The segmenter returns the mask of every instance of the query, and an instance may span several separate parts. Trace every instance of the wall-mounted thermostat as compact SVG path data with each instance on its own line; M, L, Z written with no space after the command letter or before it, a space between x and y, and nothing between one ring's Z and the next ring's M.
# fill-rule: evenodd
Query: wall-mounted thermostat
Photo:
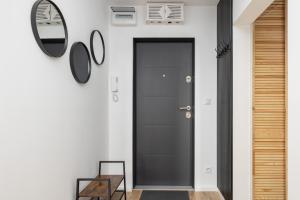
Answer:
M111 14L112 20L111 18L112 25L121 26L132 26L136 25L137 21L136 12L135 7L111 7L112 12Z

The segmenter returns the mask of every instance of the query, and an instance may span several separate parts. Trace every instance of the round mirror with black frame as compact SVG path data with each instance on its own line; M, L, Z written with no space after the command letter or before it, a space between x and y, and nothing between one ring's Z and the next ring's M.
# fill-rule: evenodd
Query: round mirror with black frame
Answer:
M96 30L95 30L91 33L90 40L90 46L92 57L94 61L97 65L101 65L104 63L105 57L105 45L103 37L100 31Z
M39 0L34 3L32 8L31 15L31 23L34 36L39 46L43 52L49 56L54 57L61 57L66 51L68 43L68 33L66 24L63 16L60 10L57 5L53 2L49 0Z
M77 42L72 45L70 53L70 63L71 69L73 76L77 82L82 84L87 83L90 77L91 73L91 62L90 55L88 49L84 43L80 42Z

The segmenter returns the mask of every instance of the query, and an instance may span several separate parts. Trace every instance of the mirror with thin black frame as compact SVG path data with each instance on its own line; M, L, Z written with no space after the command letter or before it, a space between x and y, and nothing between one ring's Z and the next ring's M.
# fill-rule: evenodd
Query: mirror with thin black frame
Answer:
M95 30L91 33L90 40L90 46L92 57L94 61L97 65L101 65L104 63L105 57L105 45L103 37L100 31L96 30Z
M66 24L63 16L60 10L55 3L49 0L37 0L32 9L31 18L32 27L35 38L39 46L43 52L52 57L58 57L62 56L65 52L67 47L68 37Z

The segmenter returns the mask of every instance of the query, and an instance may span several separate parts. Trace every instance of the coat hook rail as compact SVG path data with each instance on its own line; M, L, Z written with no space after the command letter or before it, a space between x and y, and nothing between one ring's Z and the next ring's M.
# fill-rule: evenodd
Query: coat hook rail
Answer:
M215 57L220 58L227 54L228 51L229 53L232 49L232 45L231 45L232 43L231 42L227 42L227 43L223 41L222 41L217 45L217 49L216 47L215 50L217 54L217 56Z

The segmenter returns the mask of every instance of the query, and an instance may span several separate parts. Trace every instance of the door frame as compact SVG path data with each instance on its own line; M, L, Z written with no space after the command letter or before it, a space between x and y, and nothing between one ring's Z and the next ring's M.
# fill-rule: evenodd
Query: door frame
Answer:
M192 178L193 176L192 185L193 190L195 187L195 38L189 37L183 37L181 38L133 38L133 114L132 126L133 134L133 149L132 153L133 159L133 175L132 173L133 179L133 188L137 187L136 186L136 151L137 134L136 125L136 88L136 82L137 84L136 75L137 68L136 57L136 47L137 43L154 43L152 42L159 43L192 43L192 79L193 77L192 86L192 105L194 109L193 108L192 127L192 140L193 140L191 148L192 156Z

